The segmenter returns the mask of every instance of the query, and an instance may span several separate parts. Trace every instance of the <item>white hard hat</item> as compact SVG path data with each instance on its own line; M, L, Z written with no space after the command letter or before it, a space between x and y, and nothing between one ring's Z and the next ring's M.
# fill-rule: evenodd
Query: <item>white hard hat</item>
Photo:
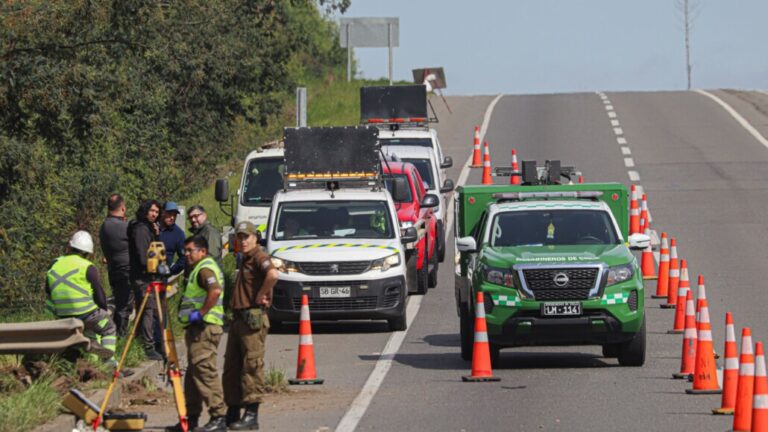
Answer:
M71 247L79 250L85 252L92 254L94 250L94 246L92 238L90 234L86 231L76 231L73 235L69 243Z

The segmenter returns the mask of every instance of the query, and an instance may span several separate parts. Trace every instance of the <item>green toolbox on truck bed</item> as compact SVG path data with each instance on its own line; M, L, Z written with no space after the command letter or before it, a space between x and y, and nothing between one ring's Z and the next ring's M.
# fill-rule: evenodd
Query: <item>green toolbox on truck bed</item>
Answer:
M456 214L456 244L460 257L456 270L455 293L460 320L462 357L468 361L472 356L475 297L477 292L483 292L492 361L497 362L500 348L541 345L601 345L605 357L617 357L621 365L641 366L645 359L645 328L643 280L637 261L629 250L644 247L650 241L646 235L638 234L628 237L628 202L626 186L616 183L566 185L556 184L465 186L457 189L455 208Z

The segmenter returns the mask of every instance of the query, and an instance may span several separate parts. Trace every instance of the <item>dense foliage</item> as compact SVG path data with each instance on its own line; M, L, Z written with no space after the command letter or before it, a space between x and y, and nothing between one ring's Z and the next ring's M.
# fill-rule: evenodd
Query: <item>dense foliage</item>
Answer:
M87 229L95 236L105 213L105 197L116 191L127 197L130 212L141 198L180 200L209 183L217 168L277 134L295 86L343 68L346 53L338 47L337 30L328 17L328 10L348 8L349 1L317 0L7 0L0 5L0 295L4 306L38 308L43 298L44 272L76 229Z

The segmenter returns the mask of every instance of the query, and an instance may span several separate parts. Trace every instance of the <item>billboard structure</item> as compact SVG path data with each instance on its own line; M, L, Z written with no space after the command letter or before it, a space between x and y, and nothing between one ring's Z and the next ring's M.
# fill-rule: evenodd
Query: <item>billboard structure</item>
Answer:
M340 18L340 44L342 48L347 48L347 82L351 81L352 75L351 69L352 47L388 47L389 69L389 83L392 84L393 76L393 47L399 46L399 18L395 17L378 17L374 18Z

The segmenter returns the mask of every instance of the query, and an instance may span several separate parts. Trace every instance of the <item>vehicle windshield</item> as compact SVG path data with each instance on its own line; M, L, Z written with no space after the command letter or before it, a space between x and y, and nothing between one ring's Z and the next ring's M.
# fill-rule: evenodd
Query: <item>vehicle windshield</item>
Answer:
M245 176L241 204L247 206L269 206L273 199L275 193L283 187L283 175L285 163L283 158L258 158L250 161Z
M490 244L495 247L522 246L566 245L585 245L589 244L602 245L618 244L619 240L610 217L607 212L600 210L532 210L530 211L516 211L500 213L495 216L491 229Z
M401 145L426 147L431 148L433 145L431 139L427 138L398 138L388 139L384 138L382 141L382 145L393 145L391 146Z
M403 162L407 162L411 163L415 166L419 173L422 179L425 188L429 190L434 188L433 179L431 168L431 164L429 159L402 159Z
M313 238L339 238L352 239L356 238L383 239L394 238L394 233L388 207L386 201L339 201L335 200L327 202L285 202L278 207L275 223L276 229L273 235L273 240L291 240Z
M390 193L396 203L408 203L412 202L412 196L411 191L410 184L406 175L404 174L387 174L384 178L384 182L387 189ZM398 178L403 180L405 187L398 191L397 196L394 192L394 178Z

